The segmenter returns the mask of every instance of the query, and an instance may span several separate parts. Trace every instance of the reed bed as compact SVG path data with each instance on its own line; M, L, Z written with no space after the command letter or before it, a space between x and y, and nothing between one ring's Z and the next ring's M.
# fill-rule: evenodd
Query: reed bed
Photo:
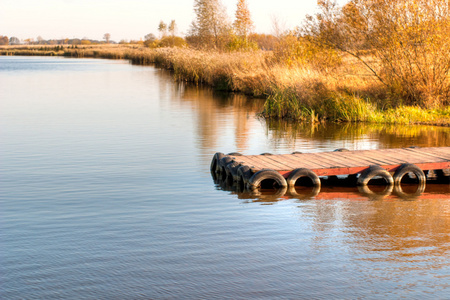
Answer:
M267 100L261 115L271 119L287 119L298 122L318 122L326 120L341 122L360 122L410 124L430 124L450 126L450 107L430 109L409 106L397 105L398 101L390 98L388 91L356 61L349 57L343 57L340 65L329 69L310 65L306 63L286 65L279 61L272 52L263 51L245 52L231 52L203 51L186 48L161 48L153 49L132 45L95 45L75 48L66 46L58 51L50 49L40 49L1 47L0 55L61 55L73 57L86 57L130 60L133 64L152 65L173 71L175 80L209 85L218 90L244 93L254 97L262 97Z

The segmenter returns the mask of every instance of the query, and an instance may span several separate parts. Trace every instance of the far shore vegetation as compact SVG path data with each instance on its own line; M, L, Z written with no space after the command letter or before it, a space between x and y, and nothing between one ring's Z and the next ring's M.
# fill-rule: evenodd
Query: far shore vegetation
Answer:
M318 0L319 11L316 15L307 17L300 26L293 29L284 29L279 20L273 19L274 34L253 34L253 25L245 0L238 1L234 23L227 22L226 11L219 0L195 0L194 7L196 16L186 37L178 37L175 20L168 23L160 22L158 39L154 34L145 35L145 40L112 42L110 34L105 34L104 41L76 40L27 42L23 44L16 38L0 37L0 55L43 55L91 58L126 59L135 64L155 66L173 71L173 75L176 80L208 85L218 90L244 93L254 97L262 97L266 100L261 116L272 119L288 119L294 122L320 122L324 121L414 124L426 124L450 126L450 31L450 6L447 0L351 0L342 7L330 0Z

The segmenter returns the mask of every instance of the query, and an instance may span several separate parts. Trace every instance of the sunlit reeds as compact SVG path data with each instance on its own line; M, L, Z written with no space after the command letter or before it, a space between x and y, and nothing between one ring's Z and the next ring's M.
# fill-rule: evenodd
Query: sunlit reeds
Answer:
M210 85L216 89L243 93L256 97L267 98L261 115L270 118L290 119L294 121L315 122L326 120L346 122L398 123L405 124L431 124L450 125L450 107L431 109L398 105L399 101L390 98L389 93L358 61L347 56L341 57L341 64L331 70L310 65L306 63L284 64L274 57L273 53L268 51L238 52L203 51L186 48L161 48L153 49L131 45L91 45L93 46L61 47L58 51L47 49L0 47L0 54L5 55L62 55L74 57L89 57L113 59L126 59L135 64L146 65L151 64L161 68L172 70L175 80Z

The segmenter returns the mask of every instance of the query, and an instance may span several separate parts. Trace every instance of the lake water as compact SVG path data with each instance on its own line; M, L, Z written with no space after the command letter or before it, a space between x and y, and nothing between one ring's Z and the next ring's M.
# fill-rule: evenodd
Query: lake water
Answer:
M283 196L254 196L225 189L213 181L208 168L214 153L237 151L246 154L332 151L337 148L374 149L415 146L450 146L450 128L420 126L316 125L291 125L280 122L268 123L256 117L262 106L262 101L235 95L218 94L206 89L173 82L169 73L151 67L133 66L124 61L54 58L0 57L0 299L367 299L450 299L450 190L448 185L429 185L422 195L408 201L394 195L376 201L351 188L331 188L306 199Z

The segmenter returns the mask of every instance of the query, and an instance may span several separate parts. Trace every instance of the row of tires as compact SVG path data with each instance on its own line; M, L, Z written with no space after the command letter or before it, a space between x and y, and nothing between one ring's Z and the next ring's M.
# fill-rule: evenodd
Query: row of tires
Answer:
M321 182L318 176L311 170L304 168L299 168L292 171L287 178L283 177L279 172L271 169L264 169L256 172L251 167L241 164L231 157L241 155L238 153L231 153L227 155L220 153L216 153L211 163L211 171L217 175L223 180L231 182L236 182L246 187L251 190L262 188L273 188L294 187L298 185L306 185L320 188ZM362 172L356 180L357 186L367 186L370 181L375 178L384 180L385 184L389 186L393 185L397 186L401 183L403 178L408 174L414 174L416 181L419 185L425 185L426 181L426 177L423 171L418 167L412 164L402 164L392 175L386 170L379 166L371 166Z

